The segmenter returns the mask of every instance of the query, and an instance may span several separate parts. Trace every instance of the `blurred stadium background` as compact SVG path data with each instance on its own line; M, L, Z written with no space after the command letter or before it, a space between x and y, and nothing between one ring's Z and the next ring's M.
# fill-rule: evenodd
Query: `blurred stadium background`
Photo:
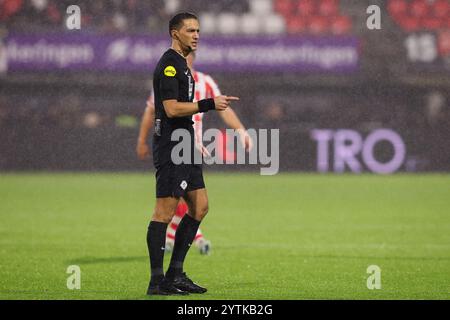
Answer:
M213 241L213 254L207 259L191 254L187 270L196 270L195 279L211 288L208 299L390 298L449 299L449 204L448 175L450 168L450 0L157 0L69 0L0 0L0 244L0 298L143 298L149 276L144 236L153 196L152 162L138 162L135 153L139 124L152 84L152 68L169 44L168 18L180 10L194 11L201 19L201 40L195 69L212 75L224 93L242 97L234 108L248 129L280 129L280 175L266 178L254 173L255 166L212 166L205 169L212 204L211 215L204 223L205 235ZM378 263L387 276L379 294L366 289L366 267ZM82 293L67 291L65 268L70 264L80 264L84 275ZM368 30L366 10L370 4L381 7L381 30ZM68 30L66 8L75 4L81 8L81 30ZM366 175L309 175L296 172L410 173L392 176ZM204 128L223 128L223 122L211 112L205 116ZM103 174L82 174L86 171L108 171ZM122 171L141 171L127 174Z
M450 169L450 89L450 10L448 0L391 0L387 1L343 0L240 0L204 1L200 0L106 1L1 0L0 5L1 65L0 92L0 170L127 170L148 169L149 165L136 160L134 149L139 123L151 85L153 66L168 44L167 20L175 12L186 9L197 13L201 21L202 42L198 55L197 70L212 74L224 93L240 96L243 101L235 108L248 128L279 128L281 136L281 170L320 171L318 160L318 141L312 138L313 130L329 129L333 130L352 129L364 139L374 130L386 128L397 132L406 146L406 153L396 171L446 171ZM66 8L75 3L81 8L81 30L68 30L66 26ZM368 30L366 7L375 3L381 8L382 30ZM377 143L373 151L375 159L381 162L391 161L396 151L391 142ZM206 127L224 127L216 116L207 114ZM372 171L357 151L362 171ZM329 153L329 170L343 171L333 166L333 149ZM344 135L344 145L356 142ZM330 149L338 138L331 136ZM235 167L231 170L247 169Z

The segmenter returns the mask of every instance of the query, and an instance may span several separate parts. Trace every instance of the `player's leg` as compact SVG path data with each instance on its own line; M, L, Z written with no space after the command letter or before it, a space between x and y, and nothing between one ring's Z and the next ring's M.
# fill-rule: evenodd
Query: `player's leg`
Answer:
M174 214L179 198L171 197L165 197L163 198L157 198L155 208L147 233L147 244L149 253L151 270L151 278L147 292L147 294L153 295L156 294L166 295L175 294L186 294L186 293L176 288L165 280L163 266L166 232L168 223L170 222Z
M166 238L166 252L170 252L173 251L174 244L176 231L181 220L188 211L188 207L184 200L180 199L174 216L167 229ZM196 235L194 240L194 244L198 249L201 254L206 255L210 253L211 247L211 242L205 238L200 228L199 228Z
M209 254L211 247L211 242L205 238L200 228L198 228L198 230L195 236L194 241L194 245L199 249L200 253L205 255L208 254ZM207 198L206 191L205 189L206 203L207 205Z
M193 293L202 293L206 292L206 289L194 284L186 275L183 271L183 265L188 251L194 239L201 222L208 212L208 200L207 193L205 188L202 188L187 192L184 198L189 208L188 212L181 221L176 233L175 244L170 263L169 268L166 274L166 278L170 279L174 284L179 289Z
M207 196L206 189L202 189L199 193L201 196L197 195L194 201L189 200L188 208L190 208L187 213L189 215L198 219L204 220L203 219L207 212L208 208L208 200ZM205 239L199 227L194 238L194 243L199 250L201 254L208 254L210 249L211 245L209 241ZM189 212L196 212L191 215Z
M187 205L183 199L180 199L180 200L176 209L175 215L173 217L167 229L166 236L166 252L171 252L173 249L175 238L176 231L180 222L188 210L188 206Z

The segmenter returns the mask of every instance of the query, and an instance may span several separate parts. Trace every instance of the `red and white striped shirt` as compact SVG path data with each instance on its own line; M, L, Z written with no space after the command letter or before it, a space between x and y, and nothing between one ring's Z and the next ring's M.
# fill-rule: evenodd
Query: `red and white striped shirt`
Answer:
M221 95L220 89L212 77L208 75L201 72L194 71L195 91L194 102L204 99L214 98ZM203 128L202 123L204 113L198 113L193 115L194 127L197 143L202 141Z
M212 77L208 75L194 70L193 74L195 83L195 87L194 102L204 99L214 98L222 94L217 84ZM192 119L194 122L194 128L196 137L196 141L202 141L203 128L202 123L203 117L203 113L198 113L193 115ZM152 103L154 103L154 96L152 91L151 97L149 98Z

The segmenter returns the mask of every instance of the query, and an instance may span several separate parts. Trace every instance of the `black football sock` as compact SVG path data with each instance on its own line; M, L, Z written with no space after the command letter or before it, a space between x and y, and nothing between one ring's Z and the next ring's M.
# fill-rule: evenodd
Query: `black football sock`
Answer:
M155 221L151 221L148 227L147 238L147 244L149 253L151 270L151 285L155 285L165 278L164 277L163 263L165 246L167 223L164 223Z
M166 276L170 278L178 275L182 274L183 270L183 264L188 251L194 239L200 224L200 222L196 220L187 214L185 214L178 227L176 232L175 239L174 247L168 271L167 270Z

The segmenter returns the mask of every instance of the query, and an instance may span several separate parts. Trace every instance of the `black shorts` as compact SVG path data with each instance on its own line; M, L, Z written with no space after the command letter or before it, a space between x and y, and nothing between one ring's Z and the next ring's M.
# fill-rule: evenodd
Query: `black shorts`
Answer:
M171 163L168 163L160 167L156 168L156 198L167 197L183 197L187 192L199 189L205 188L202 171L202 165L186 165L188 164L175 165Z

